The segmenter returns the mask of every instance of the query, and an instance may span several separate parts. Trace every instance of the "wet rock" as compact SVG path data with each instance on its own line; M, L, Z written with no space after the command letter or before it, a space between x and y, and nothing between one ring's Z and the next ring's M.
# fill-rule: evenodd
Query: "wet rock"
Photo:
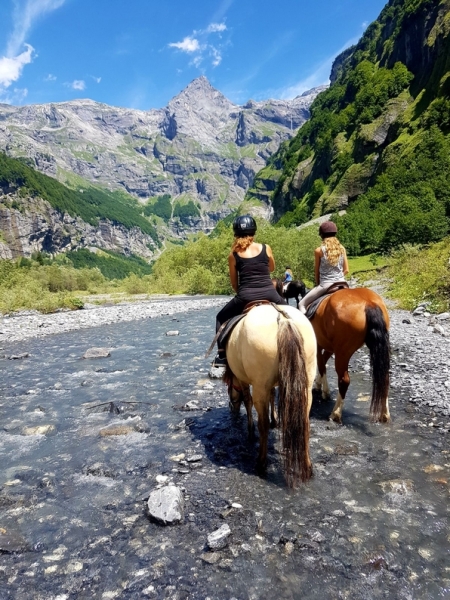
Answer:
M206 553L202 553L201 558L205 563L210 564L214 564L218 563L221 559L221 557L220 553L214 552L210 552Z
M436 319L440 321L447 320L449 320L450 318L450 312L443 312L445 313L441 313L437 315L436 314Z
M34 435L47 435L55 431L55 426L50 424L45 424L47 425L32 426L26 427L23 430L23 435L29 436Z
M23 359L29 357L29 353L20 353L22 354L17 354L11 355L7 357L10 360L18 360Z
M10 553L20 553L25 552L29 550L29 546L25 539L16 531L12 531L9 529L4 528L0 526L0 554L3 553L9 554Z
M177 330L172 330L167 332L166 331L166 336L170 337L174 336L178 336L179 335L179 331Z
M399 495L404 495L410 493L414 490L414 485L412 480L406 479L404 480L398 479L392 480L381 482L379 483L384 493L391 493Z
M186 458L188 459L186 459L188 463L195 463L201 461L202 461L202 455L196 454L197 455L193 455Z
M435 324L433 328L433 332L445 336L445 332L446 333L443 327L439 324Z
M101 429L99 433L101 437L115 436L119 436L128 435L136 431L134 426L128 425L116 424L112 424L102 429Z
M228 524L224 524L218 529L208 535L207 539L209 548L212 550L219 550L225 548L228 544L228 539L231 534L231 530Z
M85 466L82 470L83 475L89 475L99 477L105 477L112 478L114 477L114 473L104 465L99 462L97 462L91 465Z
M358 445L355 443L340 443L335 446L334 450L335 454L340 455L358 455L359 453Z
M402 323L405 324L411 324L411 320L408 318L406 318L402 320Z
M91 348L87 350L83 356L84 359L105 358L111 356L110 352L108 348Z
M181 453L177 455L173 455L169 457L170 460L176 462L177 462L181 461L185 459L185 454L183 453Z
M148 509L150 517L160 523L165 525L170 524L175 524L181 522L184 518L184 501L182 492L177 486L167 486L152 492L149 497L148 502Z

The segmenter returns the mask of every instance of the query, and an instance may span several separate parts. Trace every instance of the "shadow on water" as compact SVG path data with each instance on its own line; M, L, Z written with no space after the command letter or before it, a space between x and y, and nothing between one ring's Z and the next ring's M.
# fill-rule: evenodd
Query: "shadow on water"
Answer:
M214 310L171 316L52 336L43 340L29 340L3 349L6 354L30 353L23 361L0 360L0 457L0 600L150 598L236 600L283 599L432 599L449 597L448 539L449 451L447 438L409 410L400 390L391 394L392 425L370 424L367 396L371 381L356 361L343 415L343 427L327 421L334 403L314 400L311 415L311 453L315 475L311 481L290 492L283 483L278 431L269 431L269 472L264 480L254 475L258 441L249 442L244 408L237 418L229 413L226 386L208 379L208 364L202 357L213 336ZM184 494L185 514L182 524L166 528L148 520L145 503L151 491L169 482L178 486ZM226 523L232 531L226 547L214 552L207 551L207 535ZM89 347L110 347L111 357L89 361L81 358ZM337 385L330 367L330 385L335 395ZM168 337L165 332L176 328L180 336ZM189 402L193 410L178 410Z

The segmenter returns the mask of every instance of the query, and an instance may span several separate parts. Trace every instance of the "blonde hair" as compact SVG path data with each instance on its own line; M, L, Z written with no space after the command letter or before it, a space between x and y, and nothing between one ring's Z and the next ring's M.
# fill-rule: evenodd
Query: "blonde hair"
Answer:
M245 251L253 242L254 238L254 236L246 236L244 237L235 237L234 240L231 251L233 252L237 252L237 253Z
M326 258L332 266L337 266L342 255L344 254L345 250L339 241L337 237L331 236L323 239L323 243L325 247L326 251Z

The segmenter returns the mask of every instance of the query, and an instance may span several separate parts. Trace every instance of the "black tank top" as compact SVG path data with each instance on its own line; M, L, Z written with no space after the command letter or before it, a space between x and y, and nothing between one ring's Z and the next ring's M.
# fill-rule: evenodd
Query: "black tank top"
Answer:
M266 299L272 301L278 301L279 297L274 288L270 277L269 264L269 257L268 257L265 244L262 244L262 250L257 256L250 258L242 258L237 253L233 253L236 261L236 267L238 274L238 296L248 301L255 300Z

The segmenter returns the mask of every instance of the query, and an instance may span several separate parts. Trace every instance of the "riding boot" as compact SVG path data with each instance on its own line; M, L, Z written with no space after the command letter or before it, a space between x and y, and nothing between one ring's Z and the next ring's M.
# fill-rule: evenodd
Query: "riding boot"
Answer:
M227 362L225 350L221 349L219 349L217 354L213 361L212 366L217 368L220 367L225 367L227 366Z

